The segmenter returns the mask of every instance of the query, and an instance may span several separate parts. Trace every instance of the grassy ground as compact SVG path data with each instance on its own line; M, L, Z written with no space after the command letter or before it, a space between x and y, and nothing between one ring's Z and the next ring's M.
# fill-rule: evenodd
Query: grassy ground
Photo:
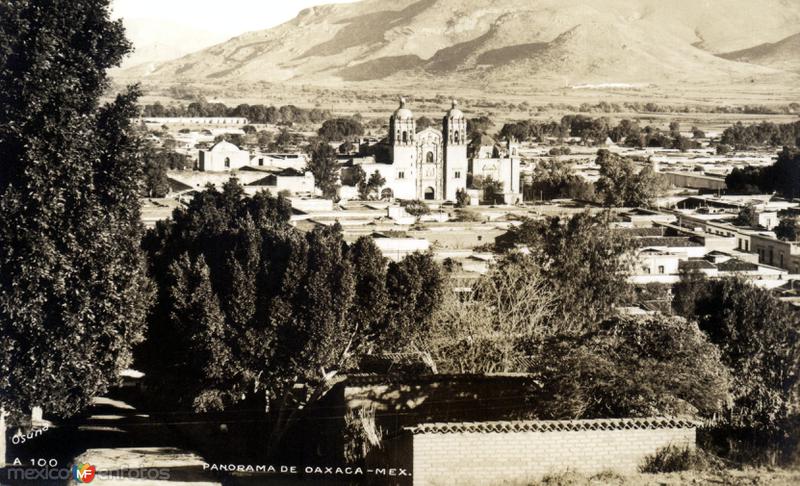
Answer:
M641 474L630 476L622 476L612 472L603 473L588 477L573 473L566 473L547 476L540 481L530 484L530 486L669 486L696 485L757 486L765 485L776 486L795 486L800 484L800 470L744 469L746 470L727 470L700 472L694 471L664 474Z

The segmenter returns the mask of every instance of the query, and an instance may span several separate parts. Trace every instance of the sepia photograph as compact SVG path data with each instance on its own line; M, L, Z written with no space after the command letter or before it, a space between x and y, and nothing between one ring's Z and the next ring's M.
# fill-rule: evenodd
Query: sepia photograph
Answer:
M0 0L0 486L684 486L800 486L800 0Z

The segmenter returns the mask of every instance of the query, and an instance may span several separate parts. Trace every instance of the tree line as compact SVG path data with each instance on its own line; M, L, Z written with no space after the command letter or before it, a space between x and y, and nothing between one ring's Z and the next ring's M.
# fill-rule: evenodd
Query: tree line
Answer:
M702 138L706 135L696 127L692 127L693 139L683 136L678 122L672 122L667 133L653 126L640 127L638 122L624 119L614 126L608 117L595 118L580 114L566 115L558 122L554 121L541 122L536 120L528 120L504 124L499 133L500 137L508 140L513 139L520 141L536 141L543 142L547 138L556 138L560 140L569 137L579 137L584 141L593 145L603 144L609 139L615 143L621 143L633 147L659 147L685 150L700 147L699 143L693 138Z
M724 144L739 148L744 148L756 146L771 146L775 147L790 146L796 146L800 145L800 121L786 124L778 124L766 121L757 124L745 125L739 122L732 126L725 129L721 137L720 142Z
M549 159L539 162L530 175L523 180L523 191L526 200L572 199L597 202L609 207L655 207L658 197L666 193L670 185L664 176L656 172L649 163L639 167L632 159L615 154L606 149L600 149L595 162L600 167L598 179L594 184L576 173L572 167L574 161L567 160Z
M164 105L159 102L143 105L142 110L142 116L147 117L243 117L248 119L250 123L265 124L290 124L320 123L333 117L330 111L316 108L308 109L302 108L292 105L286 105L278 107L261 104L240 104L234 107L230 107L223 103L212 103L202 100L183 105L183 103Z
M776 192L789 200L800 196L800 149L789 147L785 147L778 155L777 161L773 165L762 167L748 166L741 168L734 168L726 178L726 183L729 191L734 193L747 194L770 193Z

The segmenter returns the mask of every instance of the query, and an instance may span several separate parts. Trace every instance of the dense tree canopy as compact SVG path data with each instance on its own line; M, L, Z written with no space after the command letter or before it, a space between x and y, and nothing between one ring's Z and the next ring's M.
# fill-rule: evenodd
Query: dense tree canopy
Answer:
M741 279L708 280L701 277L686 276L676 290L676 300L682 304L677 310L689 318L698 320L700 327L721 350L723 362L731 369L733 378L732 385L733 403L728 409L727 420L733 426L749 429L757 434L774 435L784 429L790 416L797 413L798 381L800 377L800 317L795 309L780 300L768 290L756 287Z
M157 304L150 320L150 339L142 349L141 359L155 396L173 406L202 410L223 409L245 399L267 407L274 421L274 436L279 438L300 407L316 401L329 389L340 372L352 367L363 354L380 350L402 350L427 328L426 323L442 299L442 273L430 255L416 254L389 264L369 237L346 245L338 225L304 233L288 225L290 206L286 200L263 193L248 198L235 180L218 191L212 188L198 194L186 209L177 209L171 222L162 222L146 236L145 247L150 257L150 269L159 291Z
M335 118L324 122L318 132L319 137L327 141L339 141L352 140L356 139L364 134L364 130L362 125L359 121L352 118Z
M144 179L141 194L147 197L164 197L170 192L170 185L167 176L167 170L183 170L187 168L188 162L188 156L169 150L157 148L149 145L143 152L144 162Z
M472 140L476 137L489 132L494 126L494 122L487 116L484 115L467 119L467 125L468 139Z
M109 0L0 2L0 232L0 388L0 408L23 413L38 405L50 414L66 415L77 411L117 380L119 372L131 363L131 346L141 340L148 296L139 245L142 231L138 200L143 164L139 153L144 146L128 121L137 116L137 91L133 88L102 107L99 100L109 85L106 70L117 65L130 48L120 21L110 21Z
M596 163L600 166L600 177L595 185L598 198L608 207L649 207L654 205L656 198L666 190L668 184L662 175L658 174L649 165L637 170L632 161L604 149L599 151Z
M680 318L657 315L645 318L615 317L601 324L596 332L572 338L556 337L545 340L533 351L530 371L537 375L542 388L532 394L530 404L538 418L559 419L670 416L697 416L709 418L722 410L728 398L729 373L721 361L720 352L698 328L696 324Z
M775 147L790 146L796 146L798 138L800 138L800 122L796 122L785 124L777 124L770 122L762 122L758 124L747 125L737 122L736 124L726 129L721 136L721 143L736 147L742 147L766 145Z
M735 225L752 228L760 227L758 213L754 204L747 204L740 209L733 221Z
M525 181L523 188L526 200L535 200L539 199L548 200L562 198L585 200L594 200L594 185L575 173L571 167L570 162L549 159L538 163L530 179Z
M496 246L503 252L523 245L529 249L534 262L541 267L543 277L556 296L554 318L565 325L565 332L580 332L589 329L610 315L615 307L626 300L631 290L626 280L631 268L633 245L629 238L609 227L609 214L580 213L569 218L549 217L543 220L527 220L497 239Z
M778 238L784 241L796 242L800 236L800 220L795 216L788 216L780 219L778 226L774 228L775 233Z
M726 183L730 192L749 194L778 192L784 197L790 199L800 197L800 149L785 146L778 155L778 159L773 165L764 167L755 167L749 166L742 168L734 168L726 178Z

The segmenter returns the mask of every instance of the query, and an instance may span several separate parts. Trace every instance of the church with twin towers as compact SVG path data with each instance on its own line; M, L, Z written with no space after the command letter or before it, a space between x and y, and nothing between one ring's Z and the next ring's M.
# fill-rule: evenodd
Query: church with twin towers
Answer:
M358 156L353 159L353 166L360 166L368 176L377 171L386 181L381 191L381 198L392 198L408 200L455 201L457 192L466 189L469 166L467 151L467 120L455 101L445 115L439 127L430 126L418 132L414 115L402 97L399 108L390 117L388 137L376 145L362 148Z

